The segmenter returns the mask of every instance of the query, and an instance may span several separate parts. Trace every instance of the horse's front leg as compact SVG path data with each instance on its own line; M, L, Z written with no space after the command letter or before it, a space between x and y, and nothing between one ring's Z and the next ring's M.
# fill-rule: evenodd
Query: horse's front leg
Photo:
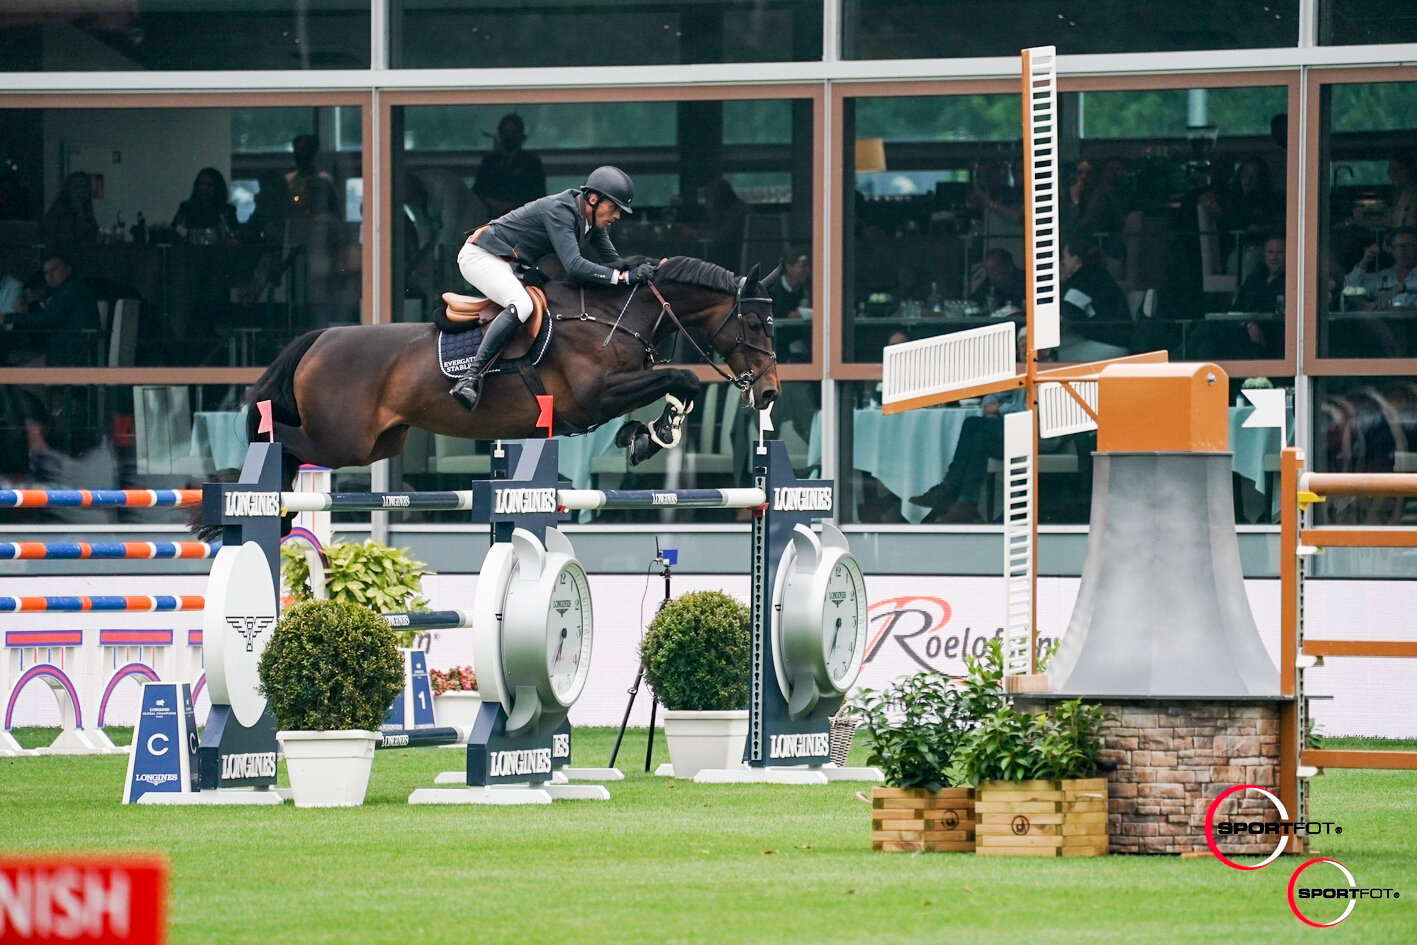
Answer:
M622 412L630 412L663 397L668 402L660 417L649 425L634 420L628 421L617 433L615 445L629 449L629 465L634 466L643 462L664 448L674 448L681 441L684 420L693 409L702 385L692 373L676 369L661 369L631 376L607 387L605 398L621 406L616 409Z

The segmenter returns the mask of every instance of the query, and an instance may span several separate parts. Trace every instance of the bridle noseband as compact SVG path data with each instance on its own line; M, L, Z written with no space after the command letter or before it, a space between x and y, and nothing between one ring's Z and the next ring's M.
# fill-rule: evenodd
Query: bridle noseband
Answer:
M737 335L733 346L724 357L725 363L729 356L743 348L766 356L768 360L760 371L747 370L735 377L713 360L712 354L704 350L693 338L653 281L647 284L661 304L661 313L650 332L651 338L655 335L661 321L667 316L675 326L680 335L688 339L704 361L722 377L743 392L747 392L759 378L776 364L775 351L764 348L748 340L746 332L746 316L742 309L743 301L762 302L768 305L767 314L763 316L764 333L770 340L774 338L774 327L771 309L771 299L754 297L745 299L742 294L748 281L745 276L739 282L732 309L728 312L715 330L707 336L710 349L718 336L732 320L736 325ZM654 363L652 348L649 352L650 361Z

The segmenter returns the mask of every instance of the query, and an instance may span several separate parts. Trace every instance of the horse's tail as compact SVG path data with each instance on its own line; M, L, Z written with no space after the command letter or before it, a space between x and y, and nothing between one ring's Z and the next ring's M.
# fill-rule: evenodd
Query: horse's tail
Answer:
M261 401L268 400L272 403L272 417L276 421L289 426L299 426L301 421L293 383L297 365L322 333L324 328L307 333L295 339L281 352L257 381L247 390L246 401L248 407L247 430L248 442L256 442L258 438L257 430L260 420L259 411L253 408Z

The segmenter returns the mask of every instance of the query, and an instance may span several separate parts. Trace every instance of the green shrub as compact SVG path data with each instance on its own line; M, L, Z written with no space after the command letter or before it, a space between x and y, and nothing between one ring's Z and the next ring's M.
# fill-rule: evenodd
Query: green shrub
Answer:
M404 686L404 665L391 628L378 614L354 604L334 601L306 601L284 612L259 662L260 691L265 695L281 729L324 731L350 729L377 730L387 710Z
M965 693L940 673L922 672L899 680L884 691L861 689L846 710L858 723L857 732L870 742L868 763L881 769L887 787L939 790L956 782L951 769L958 746L973 724Z
M668 603L651 622L639 646L646 681L661 705L670 710L717 711L746 709L748 701L748 683L751 641L749 608L724 593L716 591L690 592Z
M1112 717L1099 706L1086 704L1079 698L1055 705L1050 712L1026 713L1004 704L984 718L962 743L959 752L960 766L966 780L973 784L990 780L1019 781L1037 779L1050 781L1091 777L1097 775L1102 747L1101 728Z
M381 614L426 611L430 607L422 595L421 579L431 573L424 563L413 558L406 549L394 548L367 538L363 543L335 541L324 547L326 559L326 587L329 599L357 604ZM308 563L302 546L295 542L286 542L281 547L282 583L296 601L313 600ZM400 646L411 646L416 630L395 630Z

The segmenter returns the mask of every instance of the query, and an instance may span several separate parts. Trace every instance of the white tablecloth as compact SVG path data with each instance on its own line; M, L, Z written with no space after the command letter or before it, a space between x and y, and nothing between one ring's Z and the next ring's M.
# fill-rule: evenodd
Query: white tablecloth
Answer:
M901 512L908 522L919 523L931 510L909 502L909 497L919 495L942 480L952 458L966 417L981 415L976 407L931 407L885 416L880 408L858 408L853 411L854 435L852 469L870 474L901 500ZM1230 407L1228 419L1233 470L1251 483L1262 496L1269 492L1264 457L1280 453L1280 431L1275 428L1248 428L1241 426L1253 407ZM819 465L821 454L820 413L814 417L809 443L809 462ZM1291 436L1294 418L1288 419Z

